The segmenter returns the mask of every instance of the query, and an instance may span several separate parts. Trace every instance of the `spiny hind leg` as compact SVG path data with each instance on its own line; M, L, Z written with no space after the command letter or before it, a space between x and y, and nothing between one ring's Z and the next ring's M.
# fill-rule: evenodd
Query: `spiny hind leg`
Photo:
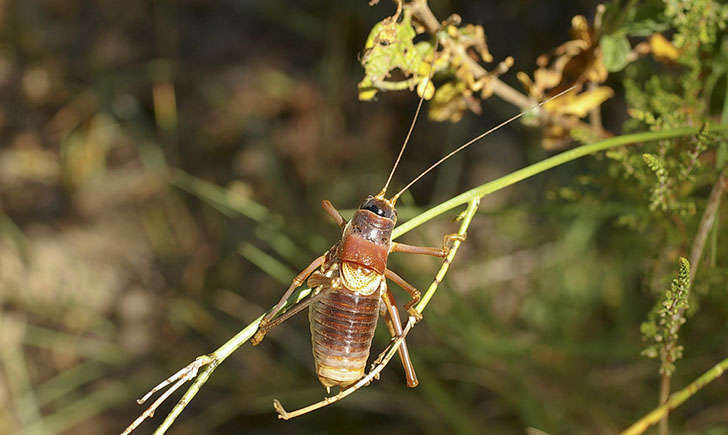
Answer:
M387 314L386 321L389 331L393 338L397 338L403 334L403 330L401 325L401 321L394 297L388 288L382 295L382 300L386 306ZM412 363L408 351L407 345L405 340L403 340L398 350L399 356L404 369L408 388L415 388L419 383Z

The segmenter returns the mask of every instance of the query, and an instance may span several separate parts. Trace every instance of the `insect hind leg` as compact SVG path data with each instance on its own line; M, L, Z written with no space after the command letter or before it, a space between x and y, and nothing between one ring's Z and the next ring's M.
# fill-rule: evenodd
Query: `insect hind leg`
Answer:
M382 299L386 307L387 313L386 321L389 331L393 338L397 338L403 334L403 330L401 325L401 321L394 298L389 288L382 295ZM404 369L408 388L415 388L419 383L413 365L408 352L406 341L403 340L398 350L399 356Z

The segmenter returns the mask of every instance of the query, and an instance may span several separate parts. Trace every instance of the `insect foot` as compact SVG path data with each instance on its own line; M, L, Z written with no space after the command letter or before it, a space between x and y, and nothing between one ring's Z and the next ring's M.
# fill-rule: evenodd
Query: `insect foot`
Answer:
M456 241L462 242L466 240L467 232L462 234L448 234L444 236L443 241L443 252L445 253L444 257L448 255L453 246Z
M417 323L423 319L423 315L417 311L415 307L410 307L407 311L409 315L415 319L415 323Z
M250 340L250 341L253 346L257 346L263 339L266 333L266 329L265 326L266 326L261 320L261 323L258 328L258 330L255 334Z

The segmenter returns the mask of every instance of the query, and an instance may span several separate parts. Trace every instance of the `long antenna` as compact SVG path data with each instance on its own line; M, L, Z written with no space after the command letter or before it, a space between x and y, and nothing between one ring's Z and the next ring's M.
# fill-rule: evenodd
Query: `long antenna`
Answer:
M399 196L421 178L436 167L451 157L465 148L504 126L516 120L531 111L553 100L574 89L575 85L569 88L517 114L495 126L467 142L451 152L439 160L424 171L409 183L395 195L391 198L390 202L395 203Z
M384 186L380 192L376 197L384 197L387 189L397 168L407 144L408 144L412 132L419 115L423 102L427 84L425 84L424 89L420 98L418 104L416 111L405 139L395 162L387 180ZM427 80L429 82L429 76Z
M408 143L412 133L420 112L427 89L427 87L431 80L434 69L434 58L430 71L426 79L422 84L422 93L420 97L416 111L403 144L387 180L384 186L377 196L383 198L390 183L397 168L406 147ZM439 44L439 41L436 41L433 51L435 54Z

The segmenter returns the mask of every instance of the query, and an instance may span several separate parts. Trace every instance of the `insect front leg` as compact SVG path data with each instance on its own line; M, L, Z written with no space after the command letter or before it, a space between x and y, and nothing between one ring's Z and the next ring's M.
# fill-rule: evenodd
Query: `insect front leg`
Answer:
M280 311L283 307L288 299L295 289L302 285L308 276L324 263L326 255L322 255L314 260L311 264L296 276L287 290L279 301L261 321L259 325L258 330L251 340L252 345L256 345L260 343L267 332L272 327L269 323Z
M331 288L324 288L317 293L309 297L305 301L300 302L280 316L275 318L268 322L265 326L266 332L275 327L279 325L295 315L313 303L322 298L325 294Z
M441 248L416 246L395 242L391 244L390 252L396 252L414 254L427 255L444 258L448 255L453 244L456 240L461 242L465 240L465 235L457 234L448 234L443 237L443 244Z
M382 299L387 309L387 314L386 321L389 331L393 338L397 338L403 334L403 330L401 325L401 321L395 301L388 287L382 295ZM415 388L419 383L412 363L410 359L406 342L403 340L398 350L399 355L404 369L408 388Z
M321 204L323 209L328 215L332 217L337 225L342 228L346 225L346 221L343 217L333 205L329 200L323 200Z
M411 299L404 307L405 310L419 322L422 318L422 315L414 309L414 305L419 302L421 295L420 291L406 281L394 272L389 269L385 269L385 277L395 283L408 293L411 295Z

